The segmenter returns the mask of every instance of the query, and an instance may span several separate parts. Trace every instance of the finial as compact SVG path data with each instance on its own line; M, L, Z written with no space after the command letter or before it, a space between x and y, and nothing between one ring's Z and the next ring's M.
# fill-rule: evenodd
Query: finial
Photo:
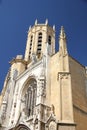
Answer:
M31 28L31 24L29 27L29 32Z
M48 19L46 19L45 24L48 25Z
M37 25L37 18L35 21L35 25Z
M53 29L55 32L55 25L53 25Z
M65 27L61 26L60 34L60 38L66 38L66 34L65 33L64 28Z

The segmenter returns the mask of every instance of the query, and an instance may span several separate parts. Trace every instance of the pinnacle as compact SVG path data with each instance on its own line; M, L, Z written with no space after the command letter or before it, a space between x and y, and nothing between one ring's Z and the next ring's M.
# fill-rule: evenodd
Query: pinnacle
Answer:
M66 38L66 34L65 33L64 28L65 27L61 26L60 34L59 38Z

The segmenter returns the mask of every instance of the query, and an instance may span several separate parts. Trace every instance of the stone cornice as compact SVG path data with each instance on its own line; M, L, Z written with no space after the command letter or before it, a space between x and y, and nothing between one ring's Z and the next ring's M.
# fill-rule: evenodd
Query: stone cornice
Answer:
M25 61L24 59L18 59L14 58L9 62L12 66L12 64L20 62L24 64L25 65L29 64L29 61Z

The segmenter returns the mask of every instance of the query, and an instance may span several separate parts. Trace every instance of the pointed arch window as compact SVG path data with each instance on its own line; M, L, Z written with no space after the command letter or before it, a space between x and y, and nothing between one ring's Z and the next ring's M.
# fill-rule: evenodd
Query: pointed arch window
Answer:
M25 93L25 102L26 110L26 114L28 117L33 115L34 114L34 110L36 105L36 97L37 93L36 95L37 91L37 85L36 80L31 80L31 81L28 85L28 87Z
M32 46L33 38L33 34L30 39L30 43L29 54L29 60L31 56Z
M42 32L39 32L38 36L38 40L37 49L37 54L40 55L41 53L42 40Z

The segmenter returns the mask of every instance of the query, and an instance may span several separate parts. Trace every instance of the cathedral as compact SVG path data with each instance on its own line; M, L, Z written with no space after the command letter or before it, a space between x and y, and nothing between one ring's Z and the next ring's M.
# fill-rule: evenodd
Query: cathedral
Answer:
M81 64L71 56L68 53L67 45L66 36L63 26L61 27L59 37L59 43L58 41L59 47L58 52L55 52L55 26L51 27L48 23L48 20L45 21L45 23L38 23L36 19L34 26L30 26L28 32L27 40L26 44L25 55L18 55L10 61L10 67L4 82L4 86L0 95L0 130L87 130L87 68Z

